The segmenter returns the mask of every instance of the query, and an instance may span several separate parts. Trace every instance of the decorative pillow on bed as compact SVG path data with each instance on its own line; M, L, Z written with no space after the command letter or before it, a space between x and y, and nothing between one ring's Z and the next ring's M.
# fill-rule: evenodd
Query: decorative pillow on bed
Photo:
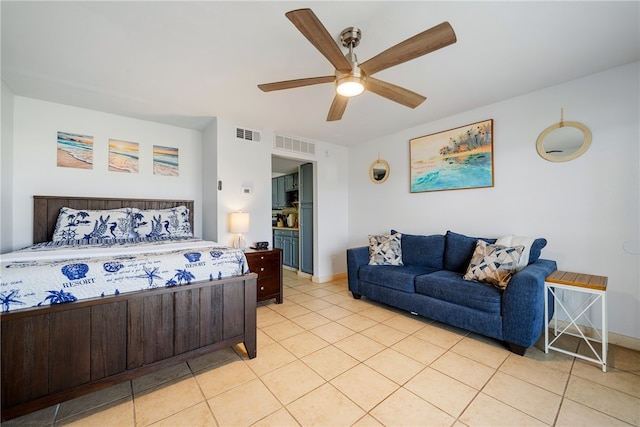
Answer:
M487 283L501 289L505 289L514 274L524 248L524 246L508 247L495 244L489 244L483 240L478 240L472 257L466 273L463 277L466 280L472 280Z
M193 237L191 226L189 219L189 209L184 206L179 206L174 208L145 210L134 209L133 220L133 237Z
M60 209L52 241L75 240L94 239L100 240L129 238L131 231L133 210L129 208L116 209L110 210L79 210L66 207Z
M370 256L369 265L388 265L403 266L401 245L402 233L396 233L391 235L369 235L369 254Z

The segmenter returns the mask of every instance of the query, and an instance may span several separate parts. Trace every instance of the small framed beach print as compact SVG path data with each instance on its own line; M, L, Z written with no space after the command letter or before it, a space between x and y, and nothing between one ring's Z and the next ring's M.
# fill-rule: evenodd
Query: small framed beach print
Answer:
M493 163L493 119L487 120L416 138L410 140L410 193L490 187L494 186Z
M109 171L132 173L139 173L139 144L135 142L131 142L113 139L109 139L109 163L108 167Z
M93 136L79 134L59 131L57 133L57 166L61 167L85 169L93 169Z
M174 176L179 176L179 152L178 148L154 145L153 148L153 175Z

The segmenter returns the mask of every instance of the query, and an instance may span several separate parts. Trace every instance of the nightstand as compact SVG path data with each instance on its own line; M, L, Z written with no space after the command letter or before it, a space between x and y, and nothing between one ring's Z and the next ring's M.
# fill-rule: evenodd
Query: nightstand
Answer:
M283 302L282 256L282 249L260 250L246 249L245 254L250 270L258 275L257 284L257 301L259 302L275 298L278 305Z

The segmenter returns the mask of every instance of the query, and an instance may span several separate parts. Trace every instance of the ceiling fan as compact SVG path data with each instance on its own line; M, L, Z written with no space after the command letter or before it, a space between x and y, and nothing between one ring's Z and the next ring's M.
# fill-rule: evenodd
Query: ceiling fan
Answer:
M359 65L353 49L360 43L362 34L360 29L352 27L342 30L340 38L343 46L348 48L349 52L345 55L326 29L310 8L287 11L286 16L298 29L335 68L335 75L290 80L257 85L261 90L266 92L300 87L318 84L336 82L336 92L327 117L327 121L335 121L341 119L346 108L349 97L356 96L366 90L411 108L415 108L427 98L409 90L372 77L377 72L408 61L447 46L456 42L455 32L448 22L444 22L418 34L384 51Z

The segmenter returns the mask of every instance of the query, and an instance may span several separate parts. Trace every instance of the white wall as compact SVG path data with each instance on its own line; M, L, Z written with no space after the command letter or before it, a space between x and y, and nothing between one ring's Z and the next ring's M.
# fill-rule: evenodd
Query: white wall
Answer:
M218 241L218 229L217 225L218 215L217 204L218 200L217 189L217 178L218 174L217 169L217 119L214 118L210 124L205 128L202 134L202 187L203 193L202 198L203 202L202 211L202 238L206 240Z
M10 209L13 214L13 237L12 250L32 244L33 195L59 195L108 197L193 199L195 213L194 234L201 235L202 160L202 137L200 132L73 107L18 96L14 97L13 170L13 194ZM71 132L94 136L94 163L92 170L57 167L57 131ZM139 143L139 174L108 172L108 141L110 137ZM152 151L153 145L177 147L179 151L179 177L152 175ZM12 143L3 139L3 158L5 144Z
M312 156L273 149L274 129L260 129L262 136L262 142L238 140L235 136L236 126L251 128L251 124L235 123L225 118L217 117L217 149L216 153L217 180L222 181L222 190L217 192L217 241L224 244L231 244L233 236L228 230L228 214L234 211L241 210L250 213L250 231L244 236L248 243L259 241L272 241L271 206L271 154L314 163L314 268L313 281L322 282L346 271L344 252L347 241L347 167L348 151L346 147L320 141L313 141L316 145L316 155ZM241 192L242 186L251 186L252 192L249 196ZM216 186L207 183L205 188L210 188L213 192ZM205 137L205 144L209 144L210 137ZM207 157L205 164L211 160Z
M611 332L627 337L640 338L640 287L638 245L640 229L639 145L640 138L639 63L635 63L429 123L352 147L349 153L349 246L365 246L367 234L388 232L391 227L403 232L420 234L443 233L449 230L469 235L493 237L510 234L544 237L549 241L541 257L556 260L559 269L608 276L609 319ZM492 118L494 122L494 164L495 186L491 188L419 193L409 192L409 139ZM535 143L540 132L548 126L560 121L560 108L564 108L564 119L582 122L591 129L594 138L591 147L583 156L570 162L554 163L542 159L536 152ZM367 171L378 154L390 163L390 177L384 184L372 184ZM428 99L421 108L430 108Z
M241 210L250 214L250 231L244 235L248 245L258 241L271 241L271 175L270 146L265 137L262 142L240 140L235 137L237 124L226 119L217 117L217 180L222 181L222 190L216 190L215 183L207 184L211 191L217 191L218 198L217 209L218 215L217 220L218 242L231 246L234 236L229 231L229 213ZM242 189L243 185L252 188L251 194L243 194Z
M318 272L314 272L314 280L321 282L346 271L346 265L345 248L348 242L348 213L350 192L348 186L349 151L344 147L331 144L319 143L315 151L319 154L314 177L315 190L314 197L314 211L315 231L314 238L317 243L318 250L314 257L314 267Z
M7 85L1 81L1 105L0 109L2 126L0 151L1 155L0 166L0 253L6 252L12 249L13 230L12 226L13 214L12 209L6 208L12 206L13 182L12 176L13 172L13 111L14 95Z

